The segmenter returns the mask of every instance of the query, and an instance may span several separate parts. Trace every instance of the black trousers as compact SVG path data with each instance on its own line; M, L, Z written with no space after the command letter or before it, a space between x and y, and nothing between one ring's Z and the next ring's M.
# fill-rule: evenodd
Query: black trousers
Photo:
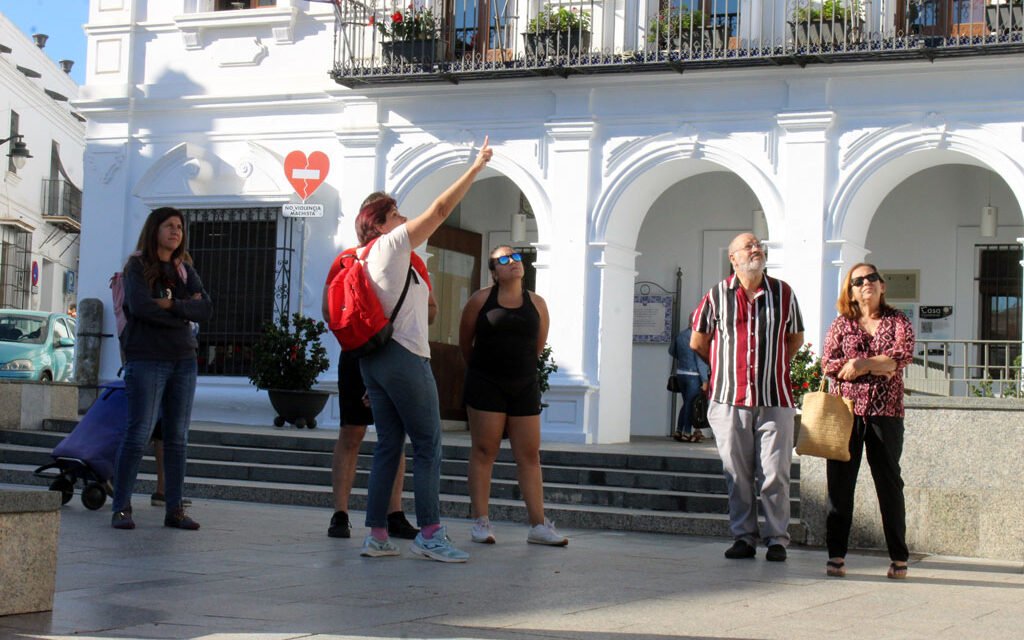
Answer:
M909 553L906 543L906 527L905 504L900 466L904 435L904 421L902 417L882 416L855 416L849 447L851 458L848 462L827 460L827 478L829 511L826 522L826 540L829 557L846 557L854 507L854 495L863 452L865 448L879 503L884 534L890 559L894 561L908 561Z

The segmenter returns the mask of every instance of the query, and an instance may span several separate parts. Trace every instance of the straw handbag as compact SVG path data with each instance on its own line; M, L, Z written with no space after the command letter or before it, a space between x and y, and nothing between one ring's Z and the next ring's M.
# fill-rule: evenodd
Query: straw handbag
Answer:
M804 395L800 425L796 445L796 452L800 455L806 455L841 461L850 461L849 444L854 421L853 408L853 401L824 391L808 392Z

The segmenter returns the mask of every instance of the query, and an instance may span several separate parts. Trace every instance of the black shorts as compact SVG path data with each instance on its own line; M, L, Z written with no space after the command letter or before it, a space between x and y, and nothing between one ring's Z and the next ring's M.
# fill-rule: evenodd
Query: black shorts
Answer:
M343 352L339 362L338 375L338 384L342 426L364 426L373 423L373 415L371 409L363 404L363 397L366 391L361 374L358 358L346 357Z
M464 403L475 410L501 413L515 417L532 416L541 414L541 396L538 379L534 376L527 378L508 379L492 378L473 370L467 370L464 391Z

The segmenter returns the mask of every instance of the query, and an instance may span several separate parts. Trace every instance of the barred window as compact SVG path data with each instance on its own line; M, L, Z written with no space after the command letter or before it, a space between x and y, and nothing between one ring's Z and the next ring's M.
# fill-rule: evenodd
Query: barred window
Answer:
M23 309L28 308L30 287L31 233L13 225L0 225L0 308L16 308Z
M184 212L188 221L188 244L196 269L213 301L214 313L210 321L202 325L198 337L199 347L198 362L200 375L248 376L251 365L251 348L261 332L263 325L289 309L292 254L292 220L279 218L279 209L275 207L190 210Z

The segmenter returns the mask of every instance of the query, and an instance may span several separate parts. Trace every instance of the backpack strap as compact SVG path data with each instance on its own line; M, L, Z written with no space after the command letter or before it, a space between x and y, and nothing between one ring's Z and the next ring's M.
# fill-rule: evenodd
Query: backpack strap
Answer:
M389 318L389 322L394 323L400 309L405 299L409 289L413 275L413 268L410 259L410 266L406 281L399 299L394 308L392 313ZM370 249L380 236L378 236L365 245L362 255L358 257L359 260L365 262Z

